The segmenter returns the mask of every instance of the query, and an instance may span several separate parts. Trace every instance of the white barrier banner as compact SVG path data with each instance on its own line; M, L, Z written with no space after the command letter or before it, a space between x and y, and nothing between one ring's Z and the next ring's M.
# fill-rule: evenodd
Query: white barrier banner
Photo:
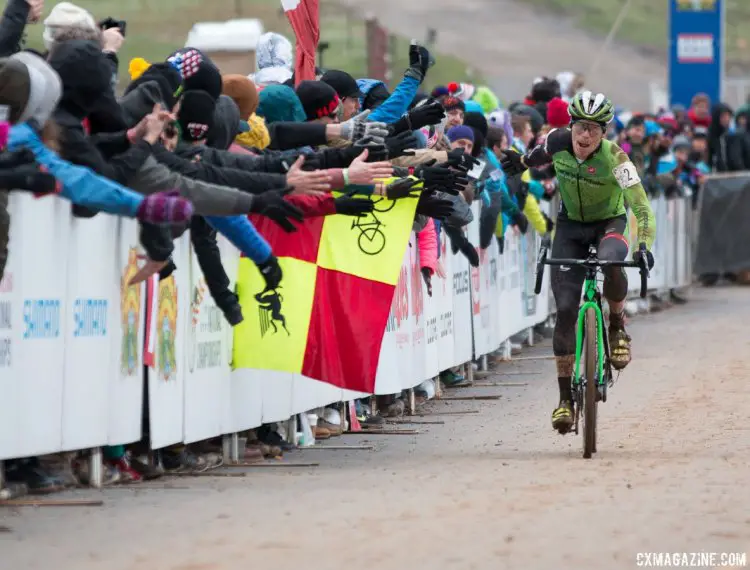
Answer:
M426 350L426 334L424 304L425 291L420 269L419 254L416 237L412 232L409 242L408 253L410 262L407 273L409 302L408 303L408 316L410 324L410 349L401 355L412 366L404 366L405 373L401 375L401 389L409 389L419 384L425 379L429 377L425 366Z
M114 218L101 214L91 219L72 219L68 251L65 338L65 355L62 434L64 449L81 449L96 446L108 439L109 383L107 379L111 376L114 345L112 339L118 337L119 283L113 245L116 241L118 226ZM91 271L92 260L96 260L97 271Z
M446 265L450 264L453 273L452 282L452 299L453 311L452 318L454 351L451 365L445 366L441 360L441 368L445 370L471 360L473 353L473 318L471 288L471 267L468 260L461 252L453 254L448 237L441 231Z
M437 354L434 360L438 373L466 361L458 361L456 357L456 344L455 339L458 334L466 334L470 336L470 329L458 333L455 328L454 315L454 285L453 254L447 243L447 236L442 231L438 245L440 252L438 263L444 276L436 274L432 275L432 284L433 296L430 303L434 308L434 317L436 318L437 336L436 348ZM467 275L467 296L468 294L468 273ZM469 351L471 346L469 338Z
M71 225L70 204L54 198L36 199L29 195L12 193L10 197L10 251L0 295L0 331L5 339L0 345L0 384L3 392L0 398L0 459L50 453L62 449L63 375L65 359L65 323L68 259L68 243Z

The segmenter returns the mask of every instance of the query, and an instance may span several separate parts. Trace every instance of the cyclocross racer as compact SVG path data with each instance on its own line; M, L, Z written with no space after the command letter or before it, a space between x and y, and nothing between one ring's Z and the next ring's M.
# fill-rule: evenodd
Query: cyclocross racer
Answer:
M550 131L545 142L523 155L509 150L501 162L507 176L520 174L530 167L553 163L559 183L561 202L552 249L552 258L586 259L590 245L597 245L599 260L624 261L630 248L624 234L627 224L626 205L632 209L638 223L638 242L646 245L646 261L650 270L653 266L653 256L650 251L656 234L654 215L634 164L620 147L604 138L607 126L614 118L613 103L604 95L585 91L576 95L569 104L571 127ZM557 320L554 332L553 348L555 353L560 396L559 406L552 413L552 427L564 434L573 426L573 411L571 387L576 345L575 330L585 271L582 267L552 267L552 288L557 307ZM624 369L631 360L630 337L626 332L624 308L628 289L627 275L622 267L605 269L603 293L610 307L609 329L612 366L618 370ZM636 249L633 257L636 262L644 255Z

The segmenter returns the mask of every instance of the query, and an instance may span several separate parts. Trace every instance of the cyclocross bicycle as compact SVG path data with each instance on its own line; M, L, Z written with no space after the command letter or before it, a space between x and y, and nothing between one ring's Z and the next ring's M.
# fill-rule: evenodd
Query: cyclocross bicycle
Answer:
M583 417L583 458L590 458L592 453L596 453L597 407L599 401L606 402L607 396L607 388L613 385L613 371L611 366L609 340L604 323L602 307L602 297L598 285L598 274L603 267L639 268L641 280L640 297L646 298L649 273L644 254L639 263L628 261L606 261L598 259L596 247L590 246L588 259L546 259L550 246L550 238L545 238L542 243L537 268L535 291L537 295L541 292L544 270L544 266L577 266L585 268L586 274L584 285L583 302L579 310L576 331L576 348L574 373L572 381L572 389L574 408L574 432L578 434L579 419ZM645 245L641 245L640 250L645 253ZM580 373L583 358L583 374Z

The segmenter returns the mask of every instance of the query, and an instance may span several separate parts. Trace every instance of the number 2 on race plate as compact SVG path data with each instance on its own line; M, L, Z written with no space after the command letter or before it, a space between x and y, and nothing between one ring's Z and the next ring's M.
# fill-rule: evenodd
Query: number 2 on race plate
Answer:
M629 161L619 165L613 169L613 173L620 187L624 189L629 188L641 182L639 175L635 166L632 162Z

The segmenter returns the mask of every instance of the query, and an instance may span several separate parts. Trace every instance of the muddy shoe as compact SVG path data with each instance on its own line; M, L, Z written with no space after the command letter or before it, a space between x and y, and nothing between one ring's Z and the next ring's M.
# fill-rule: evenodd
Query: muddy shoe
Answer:
M609 335L611 350L611 363L613 368L618 371L624 369L629 363L631 359L631 338L623 328L610 328Z
M573 427L573 407L571 401L561 401L558 407L552 412L552 427L561 434L567 433Z
M319 419L316 427L322 428L328 431L331 434L329 435L335 437L343 435L343 430L341 426L326 421L321 419Z
M332 435L329 430L321 426L315 426L311 429L313 429L313 433L316 440L322 440L329 439Z

